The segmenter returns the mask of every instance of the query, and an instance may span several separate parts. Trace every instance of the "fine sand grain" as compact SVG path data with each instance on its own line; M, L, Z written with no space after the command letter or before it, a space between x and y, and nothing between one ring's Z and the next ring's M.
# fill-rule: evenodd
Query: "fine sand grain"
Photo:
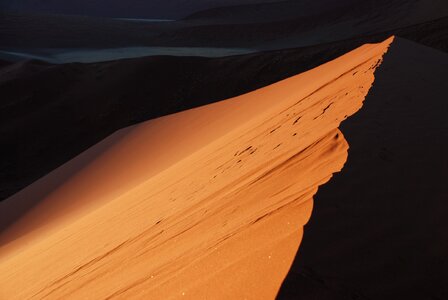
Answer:
M338 128L341 122L359 110L374 80L374 72L394 38L390 38L382 43L365 45L337 59L312 70L242 96L146 122L121 130L5 201L8 208L18 199L40 197L37 205L0 235L0 299L271 299L275 297L300 244L303 225L309 220L313 204L312 199L319 186L328 181L333 173L341 170L347 158L348 145Z

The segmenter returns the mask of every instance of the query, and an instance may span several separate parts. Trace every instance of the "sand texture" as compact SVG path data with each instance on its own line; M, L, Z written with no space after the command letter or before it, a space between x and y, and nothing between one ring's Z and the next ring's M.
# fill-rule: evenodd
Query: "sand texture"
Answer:
M303 226L310 218L314 195L319 187L330 179L333 173L340 171L347 159L348 144L338 128L341 122L359 110L374 80L374 73L393 38L382 43L365 45L335 60L309 71L247 94L224 101L145 122L119 131L2 203L3 207L14 210L12 203L26 200L38 204L0 234L0 299L274 299L290 267L301 241Z
M349 158L342 172L336 174L329 183L321 187L316 195L312 218L305 228L303 240L295 261L282 287L282 291L277 299L370 299L395 300L448 299L448 245L447 240L448 216L448 156L448 95L446 87L448 75L448 54L404 39L396 37L375 74L375 82L358 113L342 124L340 128L350 145Z

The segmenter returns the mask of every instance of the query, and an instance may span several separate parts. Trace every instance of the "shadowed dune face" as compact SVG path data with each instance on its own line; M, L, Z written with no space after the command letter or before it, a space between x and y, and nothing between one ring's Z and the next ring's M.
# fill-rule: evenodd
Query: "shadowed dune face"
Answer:
M447 181L448 125L447 121L448 109L446 83L448 76L448 54L398 38L394 42L385 56L382 64L375 74L375 82L360 111L340 126L350 146L349 158L344 170L319 190L310 223L306 226L301 248L279 294L278 299L416 299L448 299L448 254L447 232L448 224Z
M379 44L366 45L313 70L239 97L150 121L122 130L6 201L10 203L52 185L56 176L69 173L66 179L39 200L39 204L1 234L0 265L1 297L12 299L78 299L82 298L161 299L187 298L191 299L274 298L300 244L302 228L309 218L318 186L328 181L334 172L341 170L347 158L348 145L338 127L340 123L359 109L374 80L374 73L393 38Z

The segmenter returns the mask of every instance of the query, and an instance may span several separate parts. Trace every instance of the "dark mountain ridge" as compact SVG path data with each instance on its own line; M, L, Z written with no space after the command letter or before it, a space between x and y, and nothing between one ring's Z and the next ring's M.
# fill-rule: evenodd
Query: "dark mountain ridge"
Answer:
M95 0L71 0L61 1L39 0L2 0L0 3L0 9L4 11L26 13L39 13L56 14L79 15L102 17L131 18L177 19L198 11L210 8L231 5L254 3L261 3L267 1L276 1L274 0L216 0L212 1L202 0L189 0L185 1L179 0L129 0L125 1Z

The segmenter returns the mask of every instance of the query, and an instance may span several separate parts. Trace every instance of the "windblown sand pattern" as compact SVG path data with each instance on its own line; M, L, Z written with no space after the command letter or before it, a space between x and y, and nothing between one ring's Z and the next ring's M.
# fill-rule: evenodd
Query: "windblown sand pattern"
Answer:
M348 143L338 129L339 124L360 109L363 101L374 81L374 73L393 38L382 43L365 45L337 59L312 70L250 93L228 100L142 123L119 131L6 201L37 197L40 203L0 235L0 299L274 299L300 244L303 226L311 216L314 195L319 187L330 179L333 173L341 170L347 158Z

